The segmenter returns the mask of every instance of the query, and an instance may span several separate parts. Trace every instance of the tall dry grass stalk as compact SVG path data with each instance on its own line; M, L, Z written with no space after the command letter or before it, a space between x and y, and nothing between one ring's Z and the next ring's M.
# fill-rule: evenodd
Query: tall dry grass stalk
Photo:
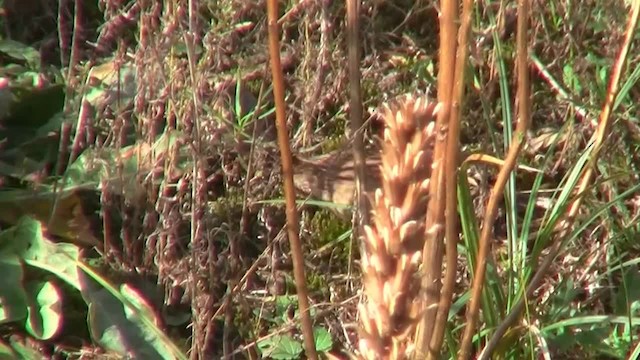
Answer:
M417 298L420 288L420 279L417 272L421 259L425 233L424 214L426 210L432 164L432 153L435 140L435 118L440 106L424 97L417 98L406 97L393 107L385 106L383 113L386 125L383 142L381 170L381 188L376 189L372 205L372 224L364 228L362 263L364 289L366 298L359 308L361 321L359 349L365 359L403 359L412 351L411 338L416 324L420 317Z

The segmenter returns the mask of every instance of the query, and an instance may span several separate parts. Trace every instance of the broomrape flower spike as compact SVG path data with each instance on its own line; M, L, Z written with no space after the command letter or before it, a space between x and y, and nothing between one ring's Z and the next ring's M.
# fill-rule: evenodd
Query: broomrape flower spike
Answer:
M420 281L417 273L420 262L425 230L423 213L426 209L429 180L431 174L435 139L434 121L440 106L424 97L415 98L408 96L400 100L394 106L384 105L382 111L385 127L380 168L382 185L374 192L372 203L372 225L364 228L362 263L365 300L359 307L361 321L359 347L360 355L365 359L397 359L406 358L413 347L409 336L413 331L419 315L415 302L420 286Z

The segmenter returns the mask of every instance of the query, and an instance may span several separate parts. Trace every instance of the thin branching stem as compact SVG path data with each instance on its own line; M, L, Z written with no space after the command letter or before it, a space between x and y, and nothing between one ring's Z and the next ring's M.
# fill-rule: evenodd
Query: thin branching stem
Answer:
M358 33L359 29L359 0L347 0L347 33L348 55L349 82L350 92L350 115L351 129L353 137L353 143L354 165L356 173L356 202L357 206L356 215L356 224L365 225L369 223L368 203L366 198L363 194L366 187L365 158L364 154L363 133L361 129L363 122L363 110L361 89L360 56L360 45ZM358 237L358 231L353 232Z
M317 360L313 331L309 311L308 291L305 280L304 262L301 243L298 235L299 231L298 215L295 200L295 190L293 180L293 171L292 158L286 121L284 83L280 55L278 15L277 0L267 0L268 24L268 33L271 69L274 93L277 133L282 165L288 236L290 244L294 275L296 286L301 320L301 324L306 354L309 359Z
M431 336L428 359L435 359L439 357L455 286L457 264L458 224L457 201L457 179L460 150L459 144L461 111L464 99L465 75L468 53L468 40L470 29L473 0L464 0L460 28L458 32L458 45L455 66L454 83L451 113L450 112L446 160L444 165L446 176L446 226L445 230L446 246L446 268L442 290L432 337Z
M423 310L424 314L422 320L417 329L415 340L416 347L415 358L424 358L428 351L437 314L441 282L443 254L442 242L443 238L443 226L445 206L444 158L446 151L447 129L449 116L451 109L451 100L454 78L457 35L456 21L458 8L458 2L454 0L443 0L441 5L440 24L440 42L438 84L438 100L441 106L437 119L436 125L437 139L434 150L434 160L429 193L430 197L426 214L425 235L425 242L423 250Z

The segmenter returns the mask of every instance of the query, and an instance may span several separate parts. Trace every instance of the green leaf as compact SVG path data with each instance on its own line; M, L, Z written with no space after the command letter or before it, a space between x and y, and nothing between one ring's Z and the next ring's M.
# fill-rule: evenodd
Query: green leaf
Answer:
M87 186L99 187L102 182L106 180L107 186L112 187L124 192L124 196L131 199L144 190L140 187L139 174L153 171L150 164L155 164L157 160L162 158L173 151L176 146L180 146L179 140L181 135L180 131L168 131L159 136L154 143L150 145L144 141L140 141L135 144L119 149L102 148L98 149L86 149L67 169L64 176L64 187ZM191 165L184 151L185 147L181 147L181 154L175 169L187 169ZM122 166L116 171L112 164L116 162Z
M158 317L152 306L146 299L142 293L139 290L128 284L125 284L120 287L120 291L123 297L133 305L135 309L128 307L124 308L126 316L129 318L135 318L135 316L143 316L148 318L156 320Z
M0 272L3 276L0 276L0 324L23 320L27 315L27 297L24 289L22 286L23 272L22 265L19 258L15 255L4 253L0 253Z
M331 336L329 332L326 328L322 327L314 327L314 338L316 350L319 352L327 352L333 348L333 344Z
M78 269L74 261L78 258L80 251L76 245L64 243L55 244L48 240L43 243L44 247L40 253L27 253L25 259L28 264L50 272L66 282L67 283L77 289L81 288L78 278Z
M288 359L298 359L300 356L303 350L301 343L288 335L276 335L258 342L258 346L262 353L262 358L281 359L285 360Z
M20 341L16 341L13 337L10 340L10 344L13 349L18 355L15 359L42 359L46 357L34 349L26 345Z
M78 277L78 270L74 260L78 258L79 254L79 248L73 244L63 243L54 243L44 237L42 225L40 222L29 217L22 217L15 226L1 233L0 234L0 251L11 251L29 265L48 271L77 289L80 288Z
M256 309L254 313L259 316L264 320L274 323L278 325L281 325L289 321L289 309L297 307L297 299L296 295L282 295L275 297L275 308L269 311L261 311L261 309Z
M167 340L158 336L158 330L149 325L151 317L151 323L155 323L157 318L146 302L134 289L124 286L121 291L120 297L124 294L124 298L117 298L110 290L103 287L90 276L82 272L80 276L81 282L81 293L89 308L88 317L89 330L93 339L104 348L123 356L130 356L141 359L176 359L175 355L167 347Z
M28 332L37 339L46 340L53 338L62 327L62 292L52 281L45 282L33 282L27 285L27 293L29 297L28 318L25 325Z
M621 315L629 315L633 316L637 314L640 303L640 288L634 284L639 284L640 278L640 273L636 267L629 267L623 270L623 286L617 287L617 290L615 294L615 313Z
M17 355L13 350L11 346L0 340L0 360L11 360L18 359Z
M15 226L1 232L0 233L0 252L9 255L16 255L21 258L23 258L23 254L28 251L36 231L36 225L31 222L29 218L21 218Z
M567 63L563 68L563 75L564 83L573 91L571 92L580 93L582 89L579 80L574 71L571 64Z
M40 55L38 51L33 48L16 41L7 39L3 40L0 40L0 52L1 52L14 59L24 61L30 65L30 66L35 67L40 65Z

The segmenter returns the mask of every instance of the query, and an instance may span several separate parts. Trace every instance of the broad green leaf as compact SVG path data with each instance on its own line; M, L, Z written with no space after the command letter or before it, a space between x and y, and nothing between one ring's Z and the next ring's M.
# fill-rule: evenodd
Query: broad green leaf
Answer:
M144 296L139 290L128 284L123 284L120 288L121 293L123 297L127 299L135 308L127 307L124 308L127 318L134 320L138 316L143 316L154 320L157 324L158 317L151 304L147 300Z
M46 238L43 233L42 224L38 221L28 217L22 217L15 226L1 233L0 234L0 252L9 252L16 255L27 264L50 272L76 289L80 288L78 277L78 270L74 260L78 258L79 254L79 248L73 244L61 243L54 243Z
M4 341L0 340L0 360L13 360L18 358L16 353L13 351L12 347L5 343Z
M17 357L13 358L14 360L19 359L26 359L30 360L35 359L43 359L45 358L44 354L41 354L31 347L27 346L23 343L21 341L17 341L12 338L10 340L10 344L13 349L18 355Z
M288 335L276 335L258 342L258 346L262 353L262 358L279 359L285 360L288 359L299 359L303 349L301 343Z
M33 282L27 285L26 289L29 296L28 317L25 326L28 332L37 339L44 340L48 340L55 336L62 327L63 322L62 305L62 292L52 281L45 282Z
M27 251L32 244L37 231L36 226L32 221L32 219L26 218L20 218L16 225L0 233L0 253L7 254L16 255L22 258L22 255Z
M22 264L19 258L15 255L4 252L0 252L0 279L0 324L9 322L20 321L27 316L27 299L25 291L22 286L23 274Z
M615 310L616 314L633 316L637 315L640 304L640 287L637 286L640 280L640 273L636 267L631 266L624 269L622 276L623 276L623 282L622 286L616 287L615 296Z
M326 328L322 327L314 327L314 338L316 350L319 352L326 352L332 349L333 343L331 336L329 332Z
M91 208L87 199L97 198L98 194L94 190L86 188L78 188L56 191L43 186L41 190L30 190L24 189L0 191L0 221L9 224L19 224L25 216L30 217L46 225L47 234L54 235L64 242L94 246L98 245L99 241L93 231Z
M288 310L292 307L297 307L297 295L281 295L276 297L275 301L276 306L275 310L278 315L286 314Z
M40 62L40 56L39 52L35 49L19 42L7 39L3 39L5 40L0 40L0 52L5 54L13 59L20 60L24 61L33 67L39 66Z
M65 90L64 86L56 84L41 88L35 88L29 84L16 88L12 88L13 99L10 114L3 122L4 127L0 133L17 137L19 141L12 139L8 139L10 145L14 145L21 143L26 146L34 141L34 135L44 138L50 137L45 129L54 130L54 126L51 122L60 123L59 119L53 120L54 116L62 112L65 99ZM50 142L57 142L57 139L53 138Z
M155 316L151 319L146 318L153 314L148 305L128 287L122 288L127 297L116 297L110 290L103 287L85 272L80 273L82 295L89 308L88 323L91 336L99 345L122 356L130 356L137 359L174 359L175 357L168 345L167 340L158 335L158 329L153 327L156 320ZM136 299L131 302L127 299Z

